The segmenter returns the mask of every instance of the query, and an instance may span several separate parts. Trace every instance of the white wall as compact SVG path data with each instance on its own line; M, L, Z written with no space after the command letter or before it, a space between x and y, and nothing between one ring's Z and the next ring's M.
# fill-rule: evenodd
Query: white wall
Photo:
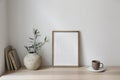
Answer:
M4 48L7 46L8 42L8 36L7 31L8 33L7 28L7 20L6 15L7 17L6 12L6 0L0 0L0 75L4 73L5 68L4 63Z
M81 34L80 38L81 46L81 51L80 55L81 59L81 65L90 65L90 61L93 59L97 59L103 62L105 65L110 66L120 66L120 63L117 62L120 61L119 55L120 57L120 1L118 0L9 0L9 6L8 4L9 12L9 18L10 42L17 50L21 59L22 62L24 57L26 53L26 49L25 51L24 46L28 41L28 36L31 36L32 28L34 27L39 29L43 35L47 35L49 39L49 41L41 50L41 54L43 58L43 65L51 65L52 63L52 38L51 40L52 34L52 30L64 30L62 29L71 30L79 30Z

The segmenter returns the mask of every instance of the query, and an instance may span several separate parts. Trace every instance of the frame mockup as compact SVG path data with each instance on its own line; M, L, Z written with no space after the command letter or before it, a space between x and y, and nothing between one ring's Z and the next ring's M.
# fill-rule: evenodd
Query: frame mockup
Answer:
M80 51L79 52L80 48L80 43L79 38L80 34L79 36L79 31L53 31L52 34L52 65L55 66L62 67L66 66L64 67L75 66L79 66L80 56L79 57Z

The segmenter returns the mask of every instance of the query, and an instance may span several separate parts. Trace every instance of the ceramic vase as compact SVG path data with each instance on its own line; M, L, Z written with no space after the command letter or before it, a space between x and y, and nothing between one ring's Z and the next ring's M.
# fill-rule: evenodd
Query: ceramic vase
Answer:
M24 64L27 69L31 70L35 70L40 68L41 64L41 56L40 55L36 53L31 53L33 54L27 54L24 58Z

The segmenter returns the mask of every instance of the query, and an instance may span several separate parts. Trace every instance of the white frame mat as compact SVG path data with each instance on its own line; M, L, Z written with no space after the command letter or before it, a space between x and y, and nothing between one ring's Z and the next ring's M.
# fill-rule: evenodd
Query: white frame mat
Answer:
M52 62L53 66L79 66L79 31L53 31L52 34L52 38L53 46L52 44L53 52L53 57L52 61L53 60Z

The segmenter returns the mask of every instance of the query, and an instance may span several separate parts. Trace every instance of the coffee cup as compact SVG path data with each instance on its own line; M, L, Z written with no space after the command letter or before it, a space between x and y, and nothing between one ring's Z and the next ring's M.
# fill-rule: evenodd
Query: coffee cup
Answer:
M104 67L104 64L97 60L92 60L92 68L95 70L99 70L99 69Z

